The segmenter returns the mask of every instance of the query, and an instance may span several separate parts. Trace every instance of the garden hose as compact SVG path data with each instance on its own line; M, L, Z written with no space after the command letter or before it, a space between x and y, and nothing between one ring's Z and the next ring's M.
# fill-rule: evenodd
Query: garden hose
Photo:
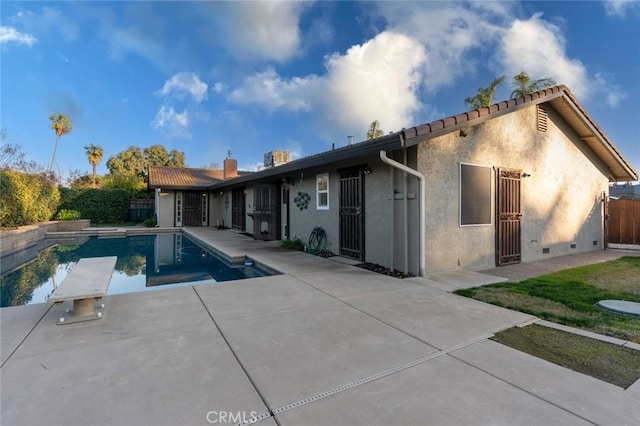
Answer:
M307 252L314 254L318 254L324 250L326 245L326 235L324 229L321 227L315 227L310 235L307 247Z

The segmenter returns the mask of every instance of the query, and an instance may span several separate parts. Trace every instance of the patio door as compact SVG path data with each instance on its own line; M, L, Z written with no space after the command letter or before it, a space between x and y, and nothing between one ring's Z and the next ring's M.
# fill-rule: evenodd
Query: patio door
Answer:
M519 263L521 262L521 224L522 220L521 203L521 177L522 171L513 169L497 168L496 214L497 218L496 223L496 262L497 266Z
M340 195L339 218L339 245L340 255L361 261L364 260L364 227L363 188L362 169L354 169L340 172Z

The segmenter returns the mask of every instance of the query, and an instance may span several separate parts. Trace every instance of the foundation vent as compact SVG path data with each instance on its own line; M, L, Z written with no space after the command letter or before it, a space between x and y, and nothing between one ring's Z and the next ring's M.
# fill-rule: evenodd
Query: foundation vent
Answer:
M548 254L550 253L550 249L548 248L543 248L542 251L543 254Z
M598 245L598 241L596 240L593 241L593 246L597 246Z
M577 245L575 243L571 243L573 244L570 244L570 248L572 249L576 249Z
M547 132L548 122L548 116L546 108L540 105L537 105L537 130L541 132Z

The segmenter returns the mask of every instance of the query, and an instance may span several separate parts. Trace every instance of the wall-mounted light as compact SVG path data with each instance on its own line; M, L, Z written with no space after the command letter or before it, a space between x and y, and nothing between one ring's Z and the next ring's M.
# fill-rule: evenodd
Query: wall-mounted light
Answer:
M372 171L370 167L369 168L368 166L363 169L364 174L371 174Z
M524 174L523 172L521 176L524 178L530 177L531 175L525 172Z

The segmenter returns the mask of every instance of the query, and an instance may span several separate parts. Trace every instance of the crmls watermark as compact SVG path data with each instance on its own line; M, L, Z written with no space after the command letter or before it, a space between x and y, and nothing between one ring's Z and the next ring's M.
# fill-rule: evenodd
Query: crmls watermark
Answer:
M253 419L257 418L258 414L255 410L248 413L244 411L231 412L229 411L209 411L206 416L207 422L211 424L233 424L246 423Z

